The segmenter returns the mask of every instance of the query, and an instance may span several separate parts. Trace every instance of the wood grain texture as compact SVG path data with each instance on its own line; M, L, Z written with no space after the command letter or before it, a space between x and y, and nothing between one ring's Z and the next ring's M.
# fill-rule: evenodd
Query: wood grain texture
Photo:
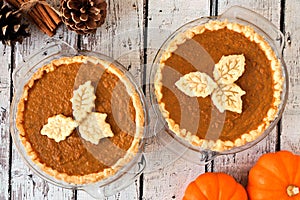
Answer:
M11 48L7 46L0 44L0 63L2 63L0 69L0 145L0 199L8 199L9 195L9 180L10 150L10 146L9 121L10 96L11 87L10 89L11 79Z
M289 150L294 152L300 154L300 126L299 122L300 118L300 78L299 80L300 74L299 66L300 60L300 48L299 50L300 42L300 15L299 17L300 1L286 1L285 10L285 17L284 26L286 41L284 52L284 57L287 67L289 73L290 87L287 106L282 118L282 128L281 132L280 145L281 149Z
M267 137L257 144L249 149L235 154L224 156L217 157L214 161L213 167L213 171L225 172L233 176L236 180L244 185L248 184L247 183L247 176L249 170L261 155L268 152L272 152L276 150L277 136L277 128L275 127L271 133ZM231 6L238 5L252 10L260 14L269 20L279 28L280 28L280 0L254 0L250 1L236 0L228 0L224 1L219 1L218 8L218 14L221 14Z
M111 196L103 198L106 200L139 200L139 192L140 194L139 187L139 180L136 180L136 181L124 188L119 192ZM86 192L82 190L78 190L80 191L77 191L77 199L79 200L94 199L93 197ZM103 199L101 198L96 198L99 199Z
M280 19L281 1L279 0L252 0L248 1L238 0L221 0L223 1L218 1L218 5L217 6L218 10L218 14L221 14L229 8L236 5L244 7L252 10L258 13L263 16L269 20L279 28L280 24Z
M200 174L205 172L205 166L199 166L182 159L179 159L179 156L163 146L157 139L157 138L149 136L146 147L146 157L148 164L147 169L144 175L143 194L143 199L147 200L168 199L182 199L186 186ZM146 33L147 46L146 47L147 62L146 67L146 75L143 81L147 83L149 82L150 69L155 55L164 41L173 32L181 26L190 21L203 16L208 16L210 12L210 8L209 1L203 0L182 1L178 0L166 1L161 1L149 0L148 9ZM147 110L150 110L151 127L150 134L154 132L153 126L155 125L155 115L151 107ZM147 99L150 106L149 94L147 92ZM148 92L149 87L146 91Z
M126 68L128 72L132 74L137 84L140 86L142 85L143 55L143 37L144 5L143 1L135 0L129 0L125 1L121 0L109 0L107 7L107 17L104 25L103 25L97 30L96 34L82 37L81 45L81 49L86 50L96 51L111 57L120 63ZM139 181L136 181L120 193L117 194L106 199L111 200L116 199L116 200L139 199ZM88 194L82 191L78 191L77 200L91 198Z
M143 25L144 21L143 16L143 9L144 5L143 1L135 0L121 1L123 0L111 0L106 2L108 3L107 7L108 11L106 20L104 25L103 25L98 29L96 34L85 36L82 37L81 48L85 50L90 50L99 52L103 54L111 57L121 63L135 78L138 84L142 84L141 75L143 61L142 59L143 53Z
M29 169L21 158L14 145L12 151L11 180L11 199L30 199L34 200L51 199L75 199L74 192L71 190L67 190L53 185L45 181L40 178ZM16 67L18 67L31 55L42 48L50 38L44 34L39 31L35 26L31 26L31 37L25 39L22 44L17 44L15 50L14 61ZM72 47L76 46L77 42L76 40L77 38L75 34L69 32L63 26L58 29L56 36L52 37L59 40L67 41Z

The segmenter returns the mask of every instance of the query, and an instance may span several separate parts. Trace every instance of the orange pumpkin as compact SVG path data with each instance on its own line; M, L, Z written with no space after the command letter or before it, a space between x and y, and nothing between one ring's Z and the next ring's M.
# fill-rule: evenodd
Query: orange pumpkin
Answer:
M248 184L247 188L249 197L252 200L300 200L300 195L299 191L300 187L300 156L295 155L290 152L286 151L281 151L274 153L269 153L261 156L257 162L250 171L248 179Z
M189 184L186 190L184 195L183 200L247 200L247 194L243 186L236 182L234 178L224 173L210 173L210 172L201 175L194 181Z

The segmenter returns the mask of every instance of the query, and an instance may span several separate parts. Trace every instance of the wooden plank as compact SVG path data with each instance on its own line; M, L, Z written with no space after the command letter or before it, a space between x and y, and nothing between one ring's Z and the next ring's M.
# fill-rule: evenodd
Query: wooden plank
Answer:
M111 196L105 198L105 200L138 200L140 191L138 190L140 189L139 184L139 180L137 180L125 188L124 188L119 192ZM82 190L78 190L77 193L77 199L94 199L91 195L86 192ZM94 192L94 196L96 195ZM97 199L102 199L100 198L99 198Z
M254 146L247 150L234 154L226 156L221 156L217 157L214 161L213 167L213 171L225 172L235 177L237 181L245 185L247 184L247 176L249 170L261 155L267 152L274 151L276 150L277 136L277 130L276 128L263 140ZM280 0L254 0L250 1L236 0L229 0L225 1L219 1L218 8L218 14L222 14L225 10L234 5L239 5L252 10L262 15L268 19L278 27L279 30L280 24Z
M71 190L63 189L59 187L53 185L45 181L40 178L29 169L21 158L14 145L13 144L12 155L11 178L11 199L35 199L39 200L44 199L74 199L74 192ZM27 59L29 55L38 50L45 45L46 41L50 39L50 38L42 33L35 27L31 25L31 37L25 39L22 44L17 44L16 46L14 59L17 66L22 63ZM76 46L77 42L76 39L76 35L67 31L65 27L61 26L58 31L56 35L53 37L59 40L63 40L67 42L72 46Z
M192 181L199 175L205 173L205 167L200 165L193 164L181 158L177 160L172 162L162 168L158 169L157 168L152 171L151 170L144 174L144 183L143 198L148 200L167 199L182 199L185 190L188 184ZM161 159L157 159L155 162L160 164L166 162L162 159L167 159L168 152L161 151L160 154Z
M287 67L289 75L290 85L289 95L288 100L287 106L282 118L282 128L280 141L280 145L281 149L289 150L294 152L300 154L300 126L299 122L300 118L300 81L299 77L300 75L299 71L300 71L299 65L300 55L299 47L300 43L300 22L299 24L300 17L298 13L300 8L300 1L286 1L285 10L285 19L284 24L285 34L287 41L284 52L284 57Z
M238 0L227 0L225 1L218 1L218 5L217 6L219 15L223 13L225 11L232 6L236 5L244 7L252 10L260 14L268 19L279 28L280 24L280 19L281 1L279 0L252 0L248 1Z
M141 59L143 47L143 1L133 0L126 1L116 0L107 1L108 5L107 17L104 25L103 25L98 29L96 34L84 36L82 37L81 48L85 50L97 51L105 55L109 56L123 64L126 69L133 75L135 79L138 84L142 84L141 75L142 66Z
M130 0L126 1L120 0L109 0L107 7L107 17L104 25L101 26L94 35L82 36L81 49L95 51L111 57L121 63L133 76L137 84L141 86L142 84L142 74L143 62L142 58L143 54L143 7L144 9L143 1L135 0ZM139 199L139 180L133 183L127 188L119 193L108 198L110 200L116 199L120 200L135 199ZM88 194L82 191L78 191L77 200L91 198Z
M7 46L0 44L0 63L2 63L0 70L0 145L1 143L0 150L0 178L1 182L0 187L0 199L9 199L9 173L10 145L9 120L10 96L10 90L11 90L10 86L11 80L10 76L11 72L11 48Z
M107 198L105 199L108 200L128 200L130 199L135 200L139 200L139 195L140 193L139 188L140 190L139 184L139 180L136 180L135 182L131 184L126 188L120 192L114 195ZM82 199L87 199L85 198L79 198Z
M186 186L200 174L205 172L205 166L199 166L182 159L178 159L178 155L173 153L165 147L154 137L147 139L146 151L146 156L148 165L146 173L144 175L143 194L143 198L148 200L165 199L182 199ZM147 55L146 74L144 81L148 83L151 65L155 55L164 41L171 33L184 24L190 21L203 16L208 16L210 12L210 8L209 1L201 0L193 0L188 2L176 0L166 1L161 1L149 0L148 9L147 24L148 26L146 30L147 43L146 54ZM152 121L150 133L154 132L153 127L155 123L155 116L150 107L150 118ZM148 92L147 94L147 99L150 104Z

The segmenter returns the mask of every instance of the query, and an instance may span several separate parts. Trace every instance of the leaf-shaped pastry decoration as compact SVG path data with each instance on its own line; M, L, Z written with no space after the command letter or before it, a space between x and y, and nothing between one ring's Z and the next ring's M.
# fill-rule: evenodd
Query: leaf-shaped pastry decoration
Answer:
M71 118L69 117L65 117L64 115L61 114L48 118L48 122L46 125L45 124L41 130L41 134L44 135L48 136L49 138L53 139L57 142L59 142L66 139L66 137L68 137L78 125L78 123Z
M225 85L221 88L219 88L213 92L212 96L212 100L214 104L218 109L221 112L225 112L223 111L228 110L234 112L241 113L242 111L242 102L241 95L242 97L245 93L246 94L239 86L233 83L234 84L226 85Z
M96 97L94 93L94 88L91 84L91 81L88 81L83 84L79 86L77 90L74 90L73 95L73 96L70 101L72 102L73 116L75 117L76 121L80 122L84 120L90 112L94 109L95 105L94 100L95 102Z
M80 124L79 129L79 130L81 137L90 142L94 144L98 144L100 139L107 137L113 137L114 135L109 124L105 122L105 120L107 116L108 115L103 113L91 112L84 121Z
M63 140L72 133L75 128L79 125L79 130L80 134L85 140L89 141L94 144L98 144L99 140L106 137L113 137L114 135L109 124L105 122L107 114L103 113L93 112L92 111L95 107L95 102L96 97L94 93L94 88L91 84L91 81L88 81L78 87L78 89L73 92L73 96L70 101L72 102L73 115L76 119L74 120L61 114L48 118L48 124L44 125L41 131L41 135L46 135L57 142L59 142Z
M191 97L205 97L211 95L212 100L214 104L222 114L226 109L233 112L242 113L242 101L241 96L247 93L234 83L244 72L245 68L245 59L244 55L230 55L228 56L222 56L219 62L215 65L213 73L214 80L210 78L207 74L199 72L192 72L181 77L175 84L182 92Z
M245 58L243 55L230 55L228 56L222 56L222 57L219 62L215 65L214 69L213 74L215 81L219 84L230 84L235 82L243 73L244 72Z
M179 90L180 90L187 95L191 97L206 97L212 93L214 89L218 87L216 83L212 80L210 76L209 77L206 73L196 72L192 72L190 73L185 75L178 80L175 84Z

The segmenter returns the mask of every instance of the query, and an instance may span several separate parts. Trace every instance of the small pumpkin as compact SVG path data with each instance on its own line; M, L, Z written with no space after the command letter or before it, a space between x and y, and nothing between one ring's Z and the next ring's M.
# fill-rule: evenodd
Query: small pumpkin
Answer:
M236 182L234 178L224 173L215 173L209 172L199 176L192 182L188 186L186 190L184 195L183 200L248 200L246 191L243 186Z
M257 162L252 168L249 173L247 189L250 200L300 200L300 156L294 154L288 151L280 151L278 152L265 154L261 156Z

